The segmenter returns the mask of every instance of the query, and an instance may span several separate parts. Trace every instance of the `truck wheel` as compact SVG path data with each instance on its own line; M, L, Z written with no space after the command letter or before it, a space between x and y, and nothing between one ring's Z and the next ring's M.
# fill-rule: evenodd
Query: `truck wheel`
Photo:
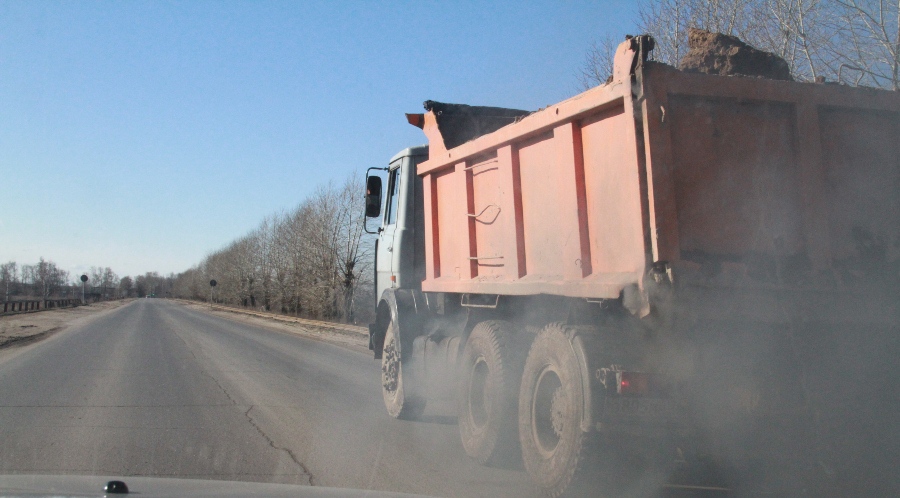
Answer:
M587 434L581 430L581 423L585 415L583 402L582 377L573 348L566 335L566 327L561 324L549 324L540 331L533 343L525 363L519 397L519 434L524 465L531 478L551 496L558 497L577 480L587 454Z
M467 454L482 464L493 462L501 455L517 450L516 399L524 355L516 352L512 346L514 331L511 323L500 321L485 321L477 324L467 341L460 364L462 373L457 400L459 428L463 446Z
M409 394L404 388L403 367L400 352L397 346L399 339L396 321L392 320L388 326L385 336L382 359L382 384L383 398L389 415L394 418L410 420L418 418L423 413L425 401Z

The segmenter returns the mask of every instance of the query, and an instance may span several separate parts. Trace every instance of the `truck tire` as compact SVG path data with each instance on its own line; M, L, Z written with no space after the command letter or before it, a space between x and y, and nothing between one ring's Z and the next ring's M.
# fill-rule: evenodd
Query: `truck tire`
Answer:
M545 490L550 496L557 497L567 490L578 492L581 470L588 455L588 434L581 430L581 421L585 418L582 385L583 379L572 345L567 337L565 325L560 324L549 324L539 332L533 343L525 363L519 397L519 434L524 466L534 482Z
M499 457L510 455L518 450L516 414L518 389L524 355L513 348L514 332L513 325L503 321L485 321L476 325L468 339L460 363L462 372L457 401L459 428L463 446L467 454L481 464L495 463Z
M413 420L419 418L424 410L425 400L415 396L408 392L409 386L404 386L403 364L401 360L400 350L397 344L399 340L398 327L395 320L391 320L387 328L385 335L382 359L382 388L384 403L390 416L398 419Z

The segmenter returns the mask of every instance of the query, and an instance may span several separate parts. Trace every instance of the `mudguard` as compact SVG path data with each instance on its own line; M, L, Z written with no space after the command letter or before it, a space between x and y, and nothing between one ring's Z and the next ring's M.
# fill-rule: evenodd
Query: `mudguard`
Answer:
M386 289L381 296L377 309L375 323L369 325L369 348L374 351L375 360L381 358L386 330L391 321L397 322L400 338L398 345L401 358L406 357L412 350L412 343L417 334L418 328L415 323L420 319L417 315L417 303L413 291L402 289Z
M611 434L625 434L670 440L690 436L691 430L683 408L679 403L677 395L671 394L674 384L667 390L670 394L642 396L619 396L609 393L609 389L615 392L615 372L621 369L627 371L645 371L644 357L649 344L642 344L641 338L616 337L587 327L575 327L570 340L583 380L582 384L585 413L581 428L585 431L601 431Z
M588 354L585 349L585 344L581 334L573 334L570 341L575 356L577 359L580 372L581 370L584 411L583 409L584 416L581 423L581 430L585 432L591 431L593 427L594 410L592 392L592 383L596 382L592 376L588 361Z

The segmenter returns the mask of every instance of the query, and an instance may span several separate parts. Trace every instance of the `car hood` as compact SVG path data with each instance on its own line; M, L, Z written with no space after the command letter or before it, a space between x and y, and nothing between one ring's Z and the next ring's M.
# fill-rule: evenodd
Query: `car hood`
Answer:
M68 475L0 475L0 496L43 497L80 497L127 496L136 495L142 498L155 497L228 497L232 496L257 497L308 497L312 498L329 497L411 497L423 495L415 495L377 491L280 484L246 482L146 477L96 476ZM105 486L110 481L122 481L127 485L129 494L106 494Z

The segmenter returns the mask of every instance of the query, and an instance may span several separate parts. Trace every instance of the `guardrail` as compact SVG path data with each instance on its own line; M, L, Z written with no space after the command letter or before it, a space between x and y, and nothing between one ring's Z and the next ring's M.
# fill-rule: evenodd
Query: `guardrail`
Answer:
M2 314L22 313L68 307L77 306L81 305L80 299L57 299L53 300L34 300L8 301L2 303Z

